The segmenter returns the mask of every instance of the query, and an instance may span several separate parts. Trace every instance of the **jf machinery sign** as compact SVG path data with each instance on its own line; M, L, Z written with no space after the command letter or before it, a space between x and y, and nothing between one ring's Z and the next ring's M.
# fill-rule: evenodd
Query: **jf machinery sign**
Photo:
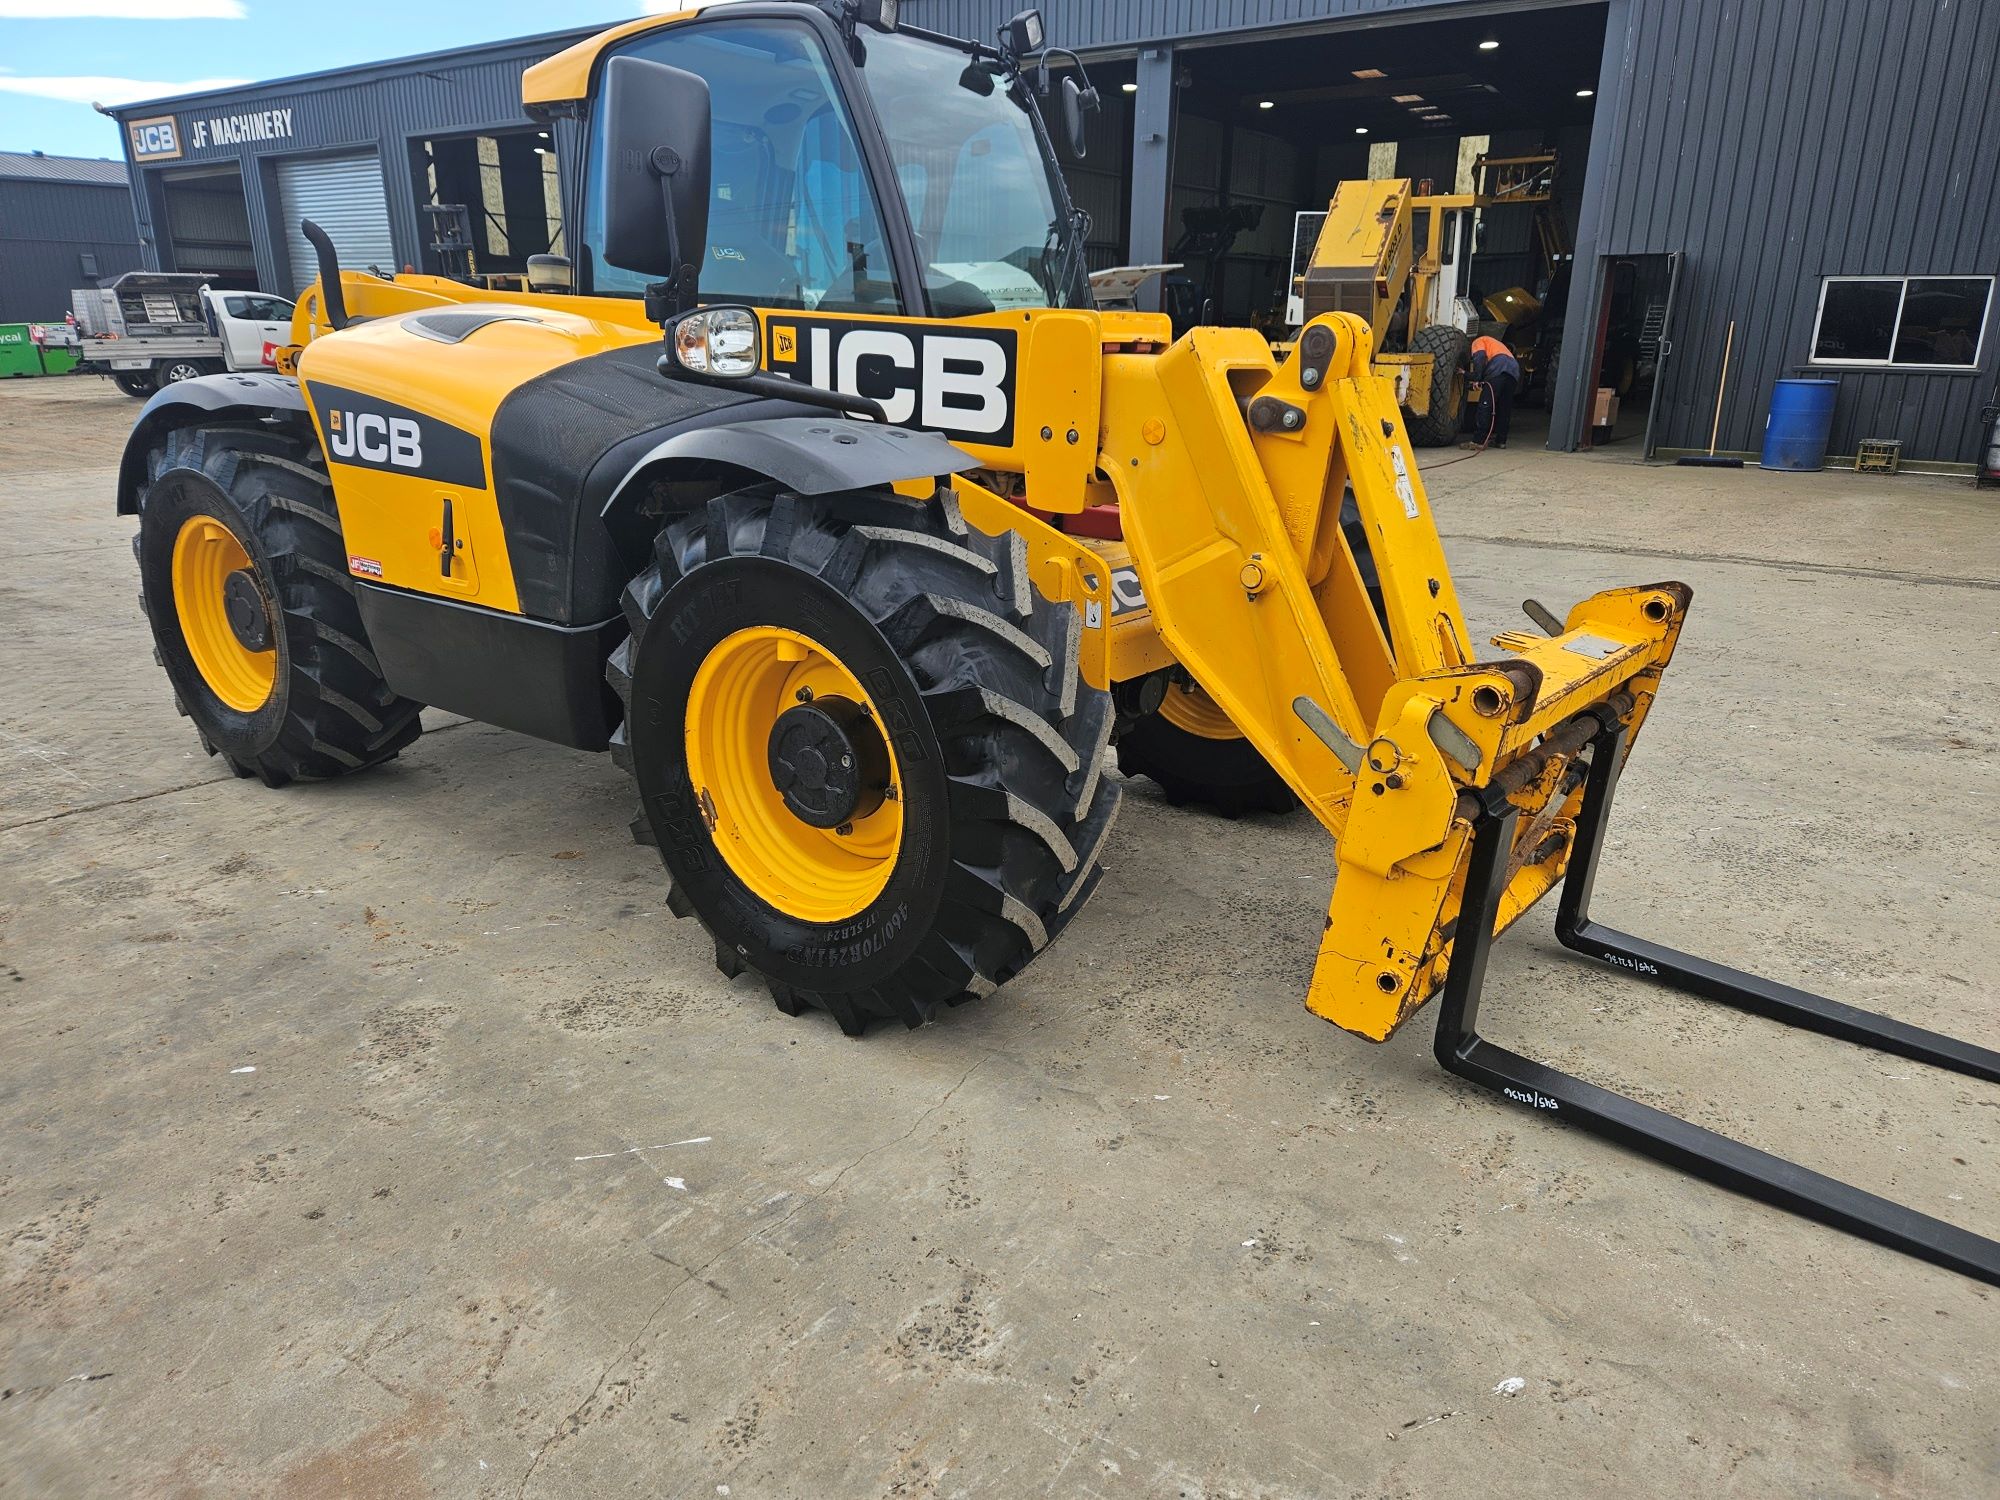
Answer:
M264 109L187 118L184 122L174 115L128 121L127 129L134 161L159 161L179 158L187 150L293 138L293 109L285 106Z

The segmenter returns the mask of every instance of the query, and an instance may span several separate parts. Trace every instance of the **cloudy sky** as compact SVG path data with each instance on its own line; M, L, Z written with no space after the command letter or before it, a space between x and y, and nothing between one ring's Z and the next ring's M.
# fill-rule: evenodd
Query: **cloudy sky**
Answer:
M642 0L596 0L573 8L532 0L343 0L327 6L299 0L0 0L0 150L115 158L121 154L116 124L91 110L91 102L117 103L509 38L674 7Z

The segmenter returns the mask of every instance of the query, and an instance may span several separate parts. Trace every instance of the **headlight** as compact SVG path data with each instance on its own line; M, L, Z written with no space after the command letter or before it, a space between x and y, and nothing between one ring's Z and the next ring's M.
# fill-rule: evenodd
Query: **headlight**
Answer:
M759 328L755 312L748 307L722 306L697 310L680 318L669 331L668 342L676 363L691 373L722 378L741 378L758 373L761 364Z

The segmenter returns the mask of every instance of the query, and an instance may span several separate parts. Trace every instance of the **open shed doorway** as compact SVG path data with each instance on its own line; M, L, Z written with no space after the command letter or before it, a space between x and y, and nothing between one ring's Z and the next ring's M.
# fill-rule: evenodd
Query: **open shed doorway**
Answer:
M499 289L524 290L528 257L546 254L567 255L558 171L549 133L536 126L511 130L424 139L411 142L412 164L424 231L424 271Z
M163 260L171 270L207 275L217 289L259 291L246 199L240 168L233 163L219 166L165 172L161 183L164 212Z
M1492 335L1514 350L1525 371L1509 442L1518 445L1543 442L1586 182L1608 7L1594 1L1406 20L1308 22L1251 36L1225 36L1176 49L1172 170L1164 237L1168 260L1185 262L1163 289L1163 304L1177 319L1256 327L1280 344L1297 332L1292 281L1340 182L1407 179L1415 196L1483 191L1506 175L1482 172L1480 162L1545 161L1547 166L1513 174L1542 186L1472 211L1452 244L1438 313L1472 336ZM1414 333L1406 301L1391 315L1383 352L1408 348ZM1111 60L1091 72L1103 90L1138 86L1127 65Z
M1651 457L1652 420L1673 354L1673 311L1681 257L1673 253L1605 257L1603 268L1603 294L1597 318L1596 363L1586 424L1579 446L1587 448L1621 447L1640 457Z

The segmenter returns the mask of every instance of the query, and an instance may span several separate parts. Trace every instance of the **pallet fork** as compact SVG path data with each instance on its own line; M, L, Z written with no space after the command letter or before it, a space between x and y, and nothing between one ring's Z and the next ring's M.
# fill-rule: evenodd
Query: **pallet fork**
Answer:
M1434 1051L1445 1069L1512 1101L1599 1135L1721 1186L1982 1281L2000 1286L2000 1244L1556 1070L1486 1040L1477 1033L1480 993L1501 904L1519 811L1496 792L1483 799L1474 830L1460 930L1474 936L1455 954L1440 997ZM1739 971L1604 926L1589 915L1595 876L1626 744L1625 729L1608 715L1588 743L1583 800L1569 866L1559 897L1555 932L1565 947L1641 978L1790 1024L1991 1082L2000 1082L2000 1053Z
M1999 1285L2000 1245L1552 1069L1478 1036L1479 995L1493 938L1559 887L1557 934L1566 946L1635 976L1990 1081L2000 1081L2000 1054L1674 951L1595 923L1587 910L1618 772L1652 705L1693 599L1684 583L1608 589L1578 603L1561 619L1532 600L1524 607L1539 629L1494 635L1499 657L1474 658L1415 458L1388 383L1372 375L1370 329L1352 314L1329 313L1307 325L1293 360L1275 369L1253 334L1202 328L1144 366L1148 410L1169 410L1165 440L1117 447L1137 378L1108 386L1109 475L1139 472L1124 526L1155 622L1172 651L1334 836L1339 867L1306 1005L1367 1041L1382 1042L1436 1000L1436 1055L1447 1070L1541 1113L1569 1121L1723 1186ZM1350 495L1359 525L1335 527L1333 496ZM1363 553L1379 586L1364 593Z

